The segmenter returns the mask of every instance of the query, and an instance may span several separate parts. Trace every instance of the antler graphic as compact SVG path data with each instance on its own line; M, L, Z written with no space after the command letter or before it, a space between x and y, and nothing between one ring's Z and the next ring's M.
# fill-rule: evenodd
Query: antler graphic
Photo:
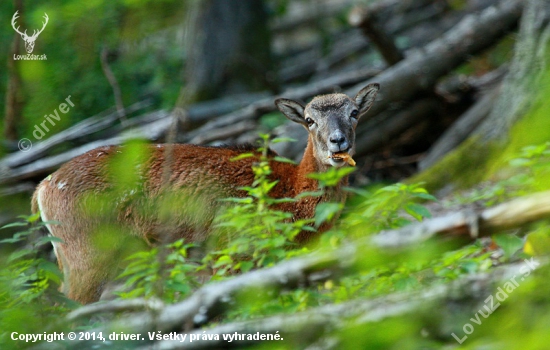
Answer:
M45 22L43 22L43 27L37 32L36 31L36 30L33 32L33 35L32 37L36 38L45 28L49 20L49 18L47 14L45 13L43 17L45 20Z
M34 30L32 35L30 36L27 35L27 30L24 31L26 32L21 32L18 25L16 29L16 21L18 17L19 19L18 12L18 11L13 15L11 23L13 28L16 32L22 36L22 38L25 42L26 51L31 54L34 48L34 43L38 36L45 28L49 20L49 16L45 13L43 17L45 20L45 22L43 22L43 27L39 30Z
M27 37L26 30L23 34L20 30L19 32L19 25L17 28L15 27L16 23L16 19L20 16L18 16L18 11L15 11L17 12L13 15L12 20L11 22L12 26L16 32L22 36L25 41L25 37Z

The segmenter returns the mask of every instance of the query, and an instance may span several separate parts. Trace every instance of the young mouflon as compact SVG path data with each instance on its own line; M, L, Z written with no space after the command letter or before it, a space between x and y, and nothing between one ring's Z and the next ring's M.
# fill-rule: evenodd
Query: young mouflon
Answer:
M137 240L146 245L154 245L159 242L167 243L182 238L188 243L203 243L209 238L212 222L223 203L220 199L230 197L241 197L247 194L240 188L253 184L252 164L258 159L253 157L232 160L240 154L255 151L249 147L212 147L175 144L171 145L147 145L146 154L139 166L130 166L125 171L137 173L134 187L120 191L116 185L119 175L109 169L113 160L127 152L127 147L111 146L97 148L75 158L65 164L38 185L32 199L33 212L39 212L44 222L56 220L60 224L47 224L48 233L62 240L53 244L58 263L64 274L64 281L61 290L71 298L82 303L88 303L99 300L107 283L115 277L123 250L128 248L127 239ZM281 98L275 101L276 106L289 119L304 126L310 135L301 161L298 165L270 160L272 172L270 178L279 180L269 194L275 198L295 197L300 193L319 190L317 181L307 176L311 173L325 171L331 167L354 165L355 130L361 115L372 106L379 88L379 84L368 84L352 98L340 93L317 96L304 106L296 101ZM294 219L313 218L318 203L325 201L345 201L345 194L341 188L348 183L345 177L338 186L320 197L302 197L297 201L278 204L278 209L293 213ZM297 242L304 243L328 228L328 223L315 233L303 231L296 238ZM118 230L107 230L106 223L117 226ZM108 237L108 245L97 242ZM268 157L276 156L272 151ZM96 207L93 213L89 207Z

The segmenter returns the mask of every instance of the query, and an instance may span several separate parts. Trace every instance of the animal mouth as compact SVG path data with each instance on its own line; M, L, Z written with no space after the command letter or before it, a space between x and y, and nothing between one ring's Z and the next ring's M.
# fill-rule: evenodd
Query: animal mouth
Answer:
M355 167L356 163L348 152L350 150L349 149L345 151L332 153L328 158L329 158L337 164L342 164L346 162L350 165Z

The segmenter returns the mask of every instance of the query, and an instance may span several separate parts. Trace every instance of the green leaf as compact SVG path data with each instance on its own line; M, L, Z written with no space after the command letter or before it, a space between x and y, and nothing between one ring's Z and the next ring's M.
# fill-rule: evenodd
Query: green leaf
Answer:
M224 255L220 257L219 257L213 267L216 268L227 265L232 265L233 263L233 259L228 255Z
M290 142L295 142L298 140L291 138L274 138L274 139L270 141L273 143Z
M275 156L273 159L276 161L283 163L296 164L297 164L296 162L290 159L283 157L279 156Z
M523 247L524 252L532 256L539 255L546 255L550 254L550 234L549 229L544 226L528 234L526 238L526 242L524 248Z
M365 198L368 198L372 196L372 193L366 190L357 188L350 187L346 186L347 187L343 187L343 190L361 196Z
M242 159L251 158L249 157L254 157L254 154L252 153L243 153L239 155L230 159L230 161L237 161Z
M307 175L308 177L313 179L318 180L322 187L323 186L332 187L337 185L341 179L355 171L355 167L344 167L338 168L330 167L326 172L322 173L312 173Z
M29 223L33 223L39 220L40 218L40 212L36 213L32 215L27 217L26 219Z
M412 223L410 222L412 221L400 217L395 220L391 228L398 228L406 226Z
M399 192L402 188L402 184L396 183L398 184L395 184L383 187L379 189L374 193L377 194L378 194L386 192Z
M480 264L478 262L470 260L466 261L464 261L460 263L459 264L460 268L466 272L469 273L474 273L478 272Z
M29 249L19 249L21 250L17 250L10 254L7 261L10 262L11 262L25 256L30 254L34 252L33 251Z
M514 235L508 234L498 234L493 236L494 242L501 248L502 248L506 257L509 258L517 251L523 247L524 243L522 239Z
M52 243L56 242L60 243L64 243L64 241L60 238L53 236L42 236L44 237L40 237L36 242L36 245L41 245L47 243Z
M299 199L300 199L308 197L319 197L323 195L325 193L322 191L307 191L299 194L294 198Z
M28 226L28 223L26 222L15 222L13 223L12 223L5 225L1 227L0 228L1 229L13 227L23 227Z
M530 166L532 165L534 161L529 159L523 158L515 158L517 159L513 159L509 162L510 166L515 167L523 167Z
M254 266L253 262L249 261L244 261L240 262L240 268L242 272L246 272L250 271L253 267Z
M247 197L243 198L228 198L220 199L221 202L227 202L243 204L248 204L253 203L253 198Z
M324 223L331 220L334 216L337 213L343 209L343 203L335 203L327 202L318 204L316 208L315 219L315 227L319 227Z
M14 237L1 240L0 239L0 243L15 243L20 241L24 239L23 237L18 236L14 236Z
M403 291L410 290L419 285L418 281L415 277L409 276L403 278L399 278L395 283L395 287L397 291Z
M431 214L427 208L419 204L414 203L410 203L406 205L405 210L408 214L412 216L419 221L422 221L424 217L425 218L430 218Z
M272 204L287 203L292 203L296 202L296 199L292 198L281 198L279 199L270 199L270 201Z
M413 193L414 197L415 197L432 201L437 201L437 198L427 193Z
M63 224L59 221L55 220L48 220L50 221L42 222L43 225L61 225Z

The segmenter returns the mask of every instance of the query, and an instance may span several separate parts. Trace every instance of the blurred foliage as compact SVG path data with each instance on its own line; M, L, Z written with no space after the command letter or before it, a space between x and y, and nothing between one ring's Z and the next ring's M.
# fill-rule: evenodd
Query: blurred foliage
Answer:
M47 225L60 224L55 221L38 223L39 214L30 216L21 216L19 221L3 226L2 229L17 228L22 231L15 233L11 238L0 240L0 247L6 254L0 255L0 263L2 267L0 271L0 328L4 331L0 331L0 347L5 348L13 348L13 343L10 337L10 330L31 333L41 333L46 330L44 325L53 325L58 320L59 316L79 305L56 290L62 280L62 275L57 266L44 256L40 249L45 244L60 242L58 238L40 235L38 230ZM7 249L4 245L15 245L24 245L17 249Z
M54 128L54 133L77 122L114 106L113 91L102 70L100 62L100 52L105 47L109 52L109 64L120 86L125 107L149 97L153 99L155 107L170 107L174 104L183 81L182 67L185 56L181 37L182 23L186 10L186 3L173 0L154 1L146 0L92 1L57 0L39 4L25 0L22 17L29 32L40 27L45 12L49 15L49 23L36 42L33 54L47 54L47 61L17 61L22 80L25 103L19 133L27 137L31 134L33 125L55 109L70 94L75 106ZM21 40L8 23L15 11L11 1L2 1L0 5L4 25L0 28L0 52L8 52L13 39ZM8 72L4 68L0 72L0 94L5 95ZM5 99L0 102L3 112Z
M193 274L198 266L189 261L188 256L188 249L194 246L190 244L184 244L183 240L179 240L166 246L156 247L146 251L142 251L132 254L127 258L130 262L123 272L117 277L125 282L120 291L116 293L123 299L131 298L144 297L146 298L158 297L162 300L172 303L184 299L198 284Z
M454 193L444 205L450 212L457 205L476 203L490 206L527 194L550 189L550 129L548 125L548 106L544 97L514 128L504 152L495 146L476 147L475 140L468 141L456 152L432 170L439 173L437 183L428 175L422 178L427 182L401 183L371 189L347 189L355 196L347 207L335 202L318 206L314 219L295 222L290 221L291 214L272 209L273 204L297 199L276 200L268 195L275 182L269 180L270 169L267 154L267 137L263 136L258 163L254 166L255 182L245 189L247 198L228 198L229 207L214 220L218 229L227 238L199 264L189 257L192 246L180 241L135 253L126 260L126 268L120 276L125 285L118 294L123 298L158 297L168 303L180 301L199 287L197 275L201 269L214 268L217 280L230 279L234 273L271 266L283 260L315 250L334 250L345 244L358 242L379 231L400 228L431 216L427 203L436 200L425 188L440 188L452 181L465 187L481 184L467 192ZM172 106L183 83L182 67L185 54L180 44L178 27L186 13L186 3L170 0L156 1L148 0L94 1L55 0L38 5L25 1L25 27L32 28L39 24L45 11L51 20L37 42L35 53L46 53L48 61L20 61L26 101L21 135L29 134L34 124L56 108L70 94L77 107L55 127L62 128L113 106L112 90L101 69L99 54L104 47L110 50L110 65L119 81L125 106L151 96L157 108ZM479 240L467 245L457 240L423 242L395 253L366 248L352 274L320 284L289 291L244 290L225 317L217 320L223 323L281 313L291 314L324 305L383 296L396 292L418 292L532 256L547 257L550 250L550 232L547 220L517 230L496 233L490 242ZM547 349L548 340L550 270L541 266L532 276L523 275L519 286L489 318L482 318L479 325L471 322L482 305L465 295L459 295L437 305L428 304L420 310L370 323L350 319L341 329L327 331L344 349L449 349L453 348L492 349ZM55 222L38 223L38 215L32 215L4 227L19 230L10 238L0 241L0 348L14 348L10 332L33 333L67 331L60 321L76 305L56 290L61 282L61 273L40 246L60 240L39 234L42 226L60 224ZM129 151L114 159L110 168L114 187L106 198L88 198L90 214L99 217L116 209L116 198L132 199L141 180L137 172L125 170L138 168L147 160L142 141L126 145ZM459 72L479 74L501 64L510 51L511 36L496 49L460 68ZM300 230L313 230L341 213L339 224L321 236L318 247L298 247L293 240ZM104 245L117 252L123 250L112 237L120 232L121 228L100 226L97 231ZM351 169L343 168L314 176L324 188L332 186ZM7 53L14 36L12 28L7 25L0 28L0 50ZM301 336L286 338L286 343L262 344L262 348L302 348ZM155 209L168 219L175 213L172 196ZM460 347L450 333L464 335L465 323L472 323L475 330ZM280 114L263 116L261 123L269 129L280 123ZM11 1L3 1L0 6L6 24L14 11ZM286 13L289 0L273 0L275 15ZM0 69L0 92L5 93L8 72ZM538 95L549 96L550 83L546 82ZM496 290L483 288L476 291L484 298ZM456 8L464 7L464 0L452 0L451 5ZM95 321L87 320L83 328L90 327ZM32 345L18 342L20 348ZM134 248L128 245L125 255Z
M188 256L191 246L179 241L133 254L120 278L126 283L118 295L124 298L143 297L157 297L168 303L180 301L199 286L198 275L203 268L214 268L216 280L232 278L235 272L271 266L280 261L309 252L314 247L302 248L292 242L299 230L312 230L344 210L343 217L333 229L323 234L315 250L333 250L344 244L359 242L381 230L400 228L431 216L425 203L436 200L419 184L396 184L369 190L352 190L355 204L344 208L339 203L330 203L317 210L315 219L296 222L289 221L290 214L276 210L272 207L281 201L293 201L297 199L273 199L268 194L276 183L269 179L270 169L267 151L268 135L264 135L258 153L245 154L240 157L259 157L254 167L255 181L246 190L248 197L226 199L230 204L214 221L226 238L218 242L220 248L210 252L200 265ZM363 255L354 265L352 273L320 284L288 291L256 290L243 290L224 318L217 322L252 319L275 314L291 314L325 305L386 296L394 292L419 293L428 288L448 283L468 275L490 271L494 266L527 258L533 254L546 254L550 246L550 238L546 223L542 222L527 228L527 244L515 234L504 232L495 235L492 243L481 240L465 246L459 241L436 240L422 243L394 252L387 252L372 248L365 248ZM7 268L0 279L3 308L1 322L3 331L0 340L1 344L13 344L9 338L10 331L27 332L42 332L62 328L62 324L49 323L44 327L44 318L60 318L74 306L54 290L60 279L60 274L52 263L37 255L36 245L57 240L50 237L37 238L30 247L13 251L6 259ZM451 333L463 335L462 326L476 313L477 304L458 312L447 306L433 308L428 303L425 310L406 317L389 318L367 325L350 320L341 330L331 334L341 342L342 348L443 348L457 344ZM546 269L542 269L520 285L521 290L510 295L516 302L503 302L501 307L466 339L467 346L490 345L510 336L499 331L491 332L494 327L508 327L509 318L533 309L534 302L547 307L548 300L539 288L546 288ZM548 171L548 144L524 147L510 162L511 166L531 174L522 185L529 189ZM147 161L140 141L127 145L128 149L111 162L112 169L123 166L139 170L139 165ZM345 167L312 176L320 181L322 190L333 186L353 168ZM115 185L112 194L119 197L133 188L137 178L129 173L113 179ZM38 216L34 215L10 226L24 227L23 231L3 243L15 243L25 239L45 223L26 229L28 222L36 223ZM302 337L285 336L284 348L301 347ZM541 336L535 322L532 327L521 325L536 344ZM496 203L506 199L495 194L495 198L484 196L483 200L494 199ZM537 310L534 315L545 321L545 314ZM39 321L23 323L23 319L35 319ZM307 193L314 197L321 193ZM278 157L276 161L289 161ZM521 192L512 192L512 197ZM474 196L470 200L480 200Z

